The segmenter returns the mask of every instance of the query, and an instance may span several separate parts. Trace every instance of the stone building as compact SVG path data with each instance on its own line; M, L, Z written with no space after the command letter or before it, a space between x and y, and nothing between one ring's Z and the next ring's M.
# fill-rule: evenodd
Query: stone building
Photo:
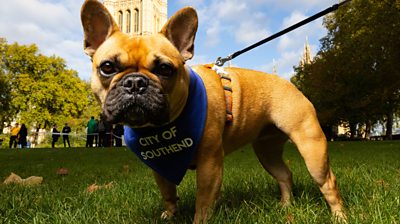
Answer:
M167 20L167 0L104 0L103 2L104 4L113 16L116 22L120 28L122 32L133 35L147 35L159 32L162 27Z

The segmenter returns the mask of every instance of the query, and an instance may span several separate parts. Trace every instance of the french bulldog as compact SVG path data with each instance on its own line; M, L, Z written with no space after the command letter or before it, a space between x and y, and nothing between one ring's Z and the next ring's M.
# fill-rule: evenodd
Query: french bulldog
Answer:
M190 7L183 8L170 18L158 34L143 36L135 36L122 33L108 10L98 0L85 0L81 10L81 17L84 33L84 51L92 60L91 88L101 104L104 116L111 122L125 124L125 139L131 142L130 146L142 161L146 162L170 156L171 162L160 168L150 163L166 209L160 214L163 219L169 219L177 213L177 185L188 168L195 168L197 186L195 212L193 223L207 222L220 191L223 172L223 164L224 156L250 143L261 164L277 181L280 188L282 204L288 204L292 196L292 175L282 158L282 154L285 142L289 139L296 145L312 177L317 184L335 216L345 220L342 201L334 175L329 165L327 142L319 124L314 107L304 95L289 82L277 76L247 69L227 67L223 70L229 74L231 94L231 114L233 119L227 123L226 90L221 83L221 75L206 65L195 66L191 68L184 63L193 57L195 37L198 25L197 11ZM175 154L190 151L188 161L176 159ZM186 126L189 121L183 118L188 113L197 123ZM195 137L183 136L191 131L196 132ZM175 166L183 165L183 171L179 171ZM175 173L179 173L179 177L169 177ZM158 128L168 127L157 133ZM178 138L178 132L184 137ZM161 140L170 140L166 144ZM199 94L199 99L192 97ZM173 170L166 171L170 166ZM144 130L145 135L139 135Z

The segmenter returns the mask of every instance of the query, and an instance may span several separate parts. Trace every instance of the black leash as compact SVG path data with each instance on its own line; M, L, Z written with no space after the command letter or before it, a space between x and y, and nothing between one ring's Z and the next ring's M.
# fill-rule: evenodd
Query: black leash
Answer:
M252 45L234 53L224 58L218 57L218 58L215 63L218 66L223 66L225 62L229 61L246 52L263 44L283 35L308 23L317 19L327 14L336 10L343 5L351 1L352 0L345 0L340 3L333 5L330 7L316 14L285 29L262 40Z

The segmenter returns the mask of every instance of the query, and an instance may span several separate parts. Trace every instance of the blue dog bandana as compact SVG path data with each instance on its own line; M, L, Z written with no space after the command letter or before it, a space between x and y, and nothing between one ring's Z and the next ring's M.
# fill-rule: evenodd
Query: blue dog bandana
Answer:
M127 145L144 163L169 181L178 185L182 180L202 138L207 114L207 96L203 81L193 70L189 68L190 73L189 95L184 109L179 117L174 121L164 126L151 128L131 128L127 126L124 127L124 138Z

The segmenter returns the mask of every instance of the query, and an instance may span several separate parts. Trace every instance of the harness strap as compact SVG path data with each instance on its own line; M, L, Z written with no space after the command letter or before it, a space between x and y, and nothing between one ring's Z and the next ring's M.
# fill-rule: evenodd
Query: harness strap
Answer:
M232 80L230 74L223 69L224 68L213 64L207 64L206 67L211 69L215 71L220 77L221 83L223 87L224 91L226 106L226 124L230 124L233 122L232 103L232 87L231 82Z

